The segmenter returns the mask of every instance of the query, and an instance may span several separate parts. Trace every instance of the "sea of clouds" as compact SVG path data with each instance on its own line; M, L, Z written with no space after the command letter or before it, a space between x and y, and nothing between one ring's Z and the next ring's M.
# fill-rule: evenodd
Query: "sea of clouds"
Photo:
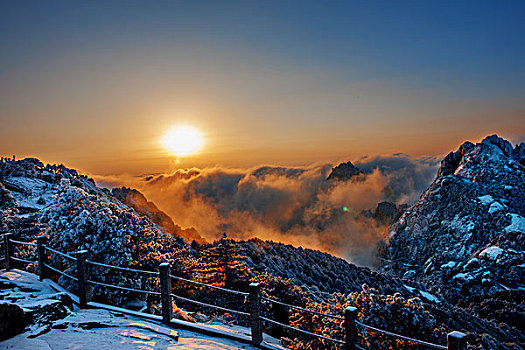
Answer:
M379 202L388 201L398 204L413 203L435 177L439 163L436 158L413 158L403 154L363 158L353 163L365 173L348 181L326 180L334 164L318 164L302 167L259 166L248 169L234 169L218 167L199 169L195 168L178 170L172 173L137 178L115 177L96 177L96 180L115 186L125 186L137 188L151 201L173 218L175 223L185 228L193 227L209 241L219 238L225 232L229 238L242 239L257 237L329 252L361 265L372 265L377 244L385 228L384 224L380 224L362 212L366 210L374 211Z

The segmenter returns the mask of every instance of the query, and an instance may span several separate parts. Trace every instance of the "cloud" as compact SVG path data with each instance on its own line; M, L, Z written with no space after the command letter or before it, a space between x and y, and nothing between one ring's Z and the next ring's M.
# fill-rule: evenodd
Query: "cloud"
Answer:
M384 192L384 199L393 202L400 204L406 202L410 203L415 201L421 192L425 190L436 175L440 163L440 159L433 157L412 158L404 154L397 154L390 156L378 156L371 159L364 159L357 161L355 165L365 172L370 172L377 168L382 175L388 179L388 182Z
M387 200L400 204L414 201L431 182L436 173L438 162L432 158L422 158L414 159L402 154L361 159L355 164L366 173L348 181L326 181L333 164L318 164L306 167L290 167L262 166L246 169L211 168L178 170L171 174L163 174L140 179L131 177L95 178L111 184L136 187L173 218L174 222L184 227L194 227L208 240L216 239L225 231L230 238L243 239L256 237L327 251L359 264L368 265L372 263L377 242L384 227L371 218L361 214L365 210L374 210L379 202Z

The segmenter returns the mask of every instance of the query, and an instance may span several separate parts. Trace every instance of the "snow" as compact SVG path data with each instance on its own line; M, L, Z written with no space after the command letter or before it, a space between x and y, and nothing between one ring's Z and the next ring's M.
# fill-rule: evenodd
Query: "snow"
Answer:
M454 231L462 233L462 240L465 241L469 239L472 235L474 229L476 225L471 219L470 215L460 217L457 213L451 221L446 220L442 220L441 223L442 226L447 226L454 230Z
M440 301L437 297L427 292L423 291L419 291L422 297L429 301L439 303Z
M42 180L34 178L24 177L11 176L5 181L11 184L13 184L26 190L36 191L40 190L50 184Z
M66 349L109 349L113 350L136 349L177 349L202 350L221 349L225 350L244 349L256 349L255 347L232 340L221 338L216 338L188 330L175 330L154 321L146 320L111 310L95 309L80 309L74 306L69 315L61 319L55 321L50 325L30 325L27 331L0 343L0 349L29 349L33 350ZM9 287L3 289L9 293L4 299L13 301L18 305L29 308L47 303L59 302L55 298L57 294L54 288L59 287L51 281L39 282L37 276L21 271L0 272L0 282L4 282ZM246 333L247 329L239 326L230 327L220 323L216 322L210 325L219 332L230 333L241 332ZM285 349L273 343L269 348Z
M503 210L506 208L498 202L496 201L492 203L489 208L489 213L491 214L498 211Z
M517 214L510 214L511 218L511 224L508 226L504 228L507 233L512 232L518 232L525 233L525 218L524 218Z
M17 177L11 176L3 182L19 187L26 192L22 193L17 191L11 191L11 193L16 200L19 206L29 208L37 209L39 210L52 203L57 191L51 184L40 179L25 177ZM44 202L37 203L41 198Z
M500 283L497 284L501 287L502 287L502 289L506 290L510 290L510 288Z
M412 278L416 275L416 271L414 270L408 270L403 276L403 278L407 279L411 279Z
M403 285L409 292L413 292L415 289L415 288L407 286L408 285Z
M486 205L490 204L495 201L491 195L486 195L477 197L481 202L482 204Z
M503 254L505 252L500 247L494 246L490 246L482 251L479 255L480 257L489 260L496 260L499 256Z
M455 267L456 266L456 262L454 261L449 261L448 263L441 265L441 269L445 269L446 268L450 269Z
M454 280L468 281L473 279L475 278L471 275L467 273L458 273L453 277L453 281Z

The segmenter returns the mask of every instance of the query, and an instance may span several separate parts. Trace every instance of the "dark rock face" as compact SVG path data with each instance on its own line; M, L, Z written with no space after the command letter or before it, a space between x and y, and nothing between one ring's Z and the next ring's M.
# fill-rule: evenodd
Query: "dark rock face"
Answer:
M124 187L112 188L112 195L123 203L132 208L137 212L147 217L173 235L181 237L190 242L194 240L198 243L203 244L207 241L193 228L183 229L174 223L172 219L165 213L159 209L153 202L148 201L142 193L137 190Z
M345 181L350 179L355 176L362 174L362 171L360 170L349 161L348 162L339 164L339 165L332 169L332 170L327 179L328 180L340 180Z
M501 138L496 135L492 135L487 137L481 142L488 145L493 145L497 147L502 151L505 156L510 156L513 151L513 148L510 142Z
M7 209L11 208L16 206L16 201L9 191L6 188L2 182L0 182L0 210Z
M520 143L522 144L517 145L513 151L512 153L514 158L520 163L520 164L525 165L525 143Z
M16 335L22 332L29 322L29 318L22 308L15 304L7 302L0 302L0 341L7 339Z
M475 145L469 142L462 145L459 150L446 156L435 180L414 205L391 227L386 257L389 262L381 266L384 272L399 276L408 276L426 285L432 291L441 295L450 303L463 307L472 314L505 323L512 328L523 318L523 300L520 296L525 285L524 264L525 258L525 168L522 163L523 144L513 149L509 142L494 135ZM506 317L495 305L504 308Z
M458 167L460 162L465 154L472 150L475 145L470 142L466 142L461 145L459 151L449 153L446 157L442 160L440 168L438 172L438 176L444 176L449 175L455 172Z
M390 224L396 221L402 214L406 207L405 205L398 206L394 203L390 202L379 202L373 216L373 218L380 223L385 224Z
M65 294L61 297L55 298L49 302L41 304L31 308L30 316L31 322L40 326L46 326L50 325L55 321L62 319L69 315L72 308L72 300Z

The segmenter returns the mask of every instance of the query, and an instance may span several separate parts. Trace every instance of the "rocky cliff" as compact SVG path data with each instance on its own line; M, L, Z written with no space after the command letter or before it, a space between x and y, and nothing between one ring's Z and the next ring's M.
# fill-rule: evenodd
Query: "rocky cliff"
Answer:
M112 195L123 203L132 208L137 212L147 217L173 235L181 237L190 242L194 240L198 243L206 243L206 240L193 228L183 229L178 225L176 225L170 217L156 206L154 202L148 201L142 193L135 189L121 187L119 188L113 188L111 191Z
M391 228L381 270L389 274L424 283L433 292L440 295L453 304L462 306L474 314L496 320L512 327L518 327L523 331L525 308L524 303L525 273L525 143L514 147L507 141L493 134L477 144L466 142L455 152L450 153L443 159L436 178L420 198Z

